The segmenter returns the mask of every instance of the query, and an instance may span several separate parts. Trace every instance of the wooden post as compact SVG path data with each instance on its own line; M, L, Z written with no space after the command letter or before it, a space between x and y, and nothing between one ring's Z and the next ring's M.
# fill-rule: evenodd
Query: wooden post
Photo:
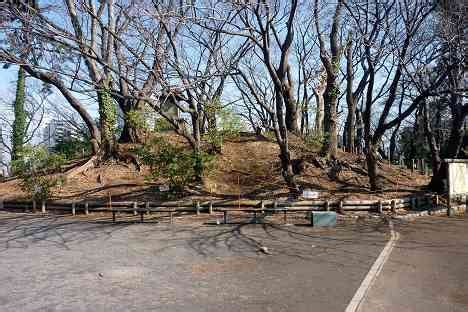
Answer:
M339 202L338 208L338 212L341 214L343 214L344 210L343 209L343 202L341 199Z
M72 205L72 215L75 216L76 214L76 204L73 200Z
M283 216L283 220L284 224L287 224L287 211L285 208L283 211L284 215Z
M393 200L391 202L391 209L392 213L396 214L396 202L397 201Z
M209 213L210 215L213 214L213 204L211 200L209 203Z
M85 215L89 215L89 204L87 201L84 203Z
M144 211L142 211L144 210L140 211L140 222L143 222L144 220Z
M423 175L427 174L426 173L426 167L425 160L423 159L421 159L421 170Z
M381 214L383 213L383 205L381 200L379 200L378 203L378 213Z
M413 158L411 161L411 171L413 174L415 165L415 161Z
M278 204L276 200L274 200L273 207L276 211Z
M3 210L4 208L4 200L0 198L0 209Z
M170 214L170 224L173 224L173 212L171 209Z
M42 213L46 213L46 204L45 200L42 200L41 205L41 211Z
M434 203L435 207L433 208L438 209L439 205L439 195L437 194L435 195L435 199Z
M112 210L112 218L114 224L116 221L116 211Z
M224 224L227 224L227 211L225 210L224 209L223 214Z
M150 210L150 202L146 202L145 204L146 214L149 215L150 213L149 208Z
M37 208L36 205L36 201L34 200L33 199L32 206L33 213L36 213Z
M257 224L257 212L258 211L254 210L254 223Z
M452 209L452 202L453 202L451 197L449 194L448 198L447 209L447 216L449 217L453 216L454 212L454 209Z
M264 213L265 205L264 201L262 199L261 202L261 209L262 213Z
M196 203L196 214L197 216L200 215L200 203L198 200Z
M329 201L327 199L325 202L325 211L330 211Z
M416 210L416 199L417 198L413 197L411 199L411 208L412 210Z

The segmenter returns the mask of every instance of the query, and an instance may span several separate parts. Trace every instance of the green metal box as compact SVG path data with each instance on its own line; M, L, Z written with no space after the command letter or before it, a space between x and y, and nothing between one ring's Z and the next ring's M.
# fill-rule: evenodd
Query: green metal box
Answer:
M310 214L311 224L312 226L317 227L332 227L336 226L337 220L337 216L336 212L332 211L315 211Z

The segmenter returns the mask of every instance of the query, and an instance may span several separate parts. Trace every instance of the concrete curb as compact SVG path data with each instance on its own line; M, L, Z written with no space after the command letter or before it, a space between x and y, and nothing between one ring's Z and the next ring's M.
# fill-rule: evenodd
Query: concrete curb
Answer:
M413 219L419 217L435 215L447 215L447 208L443 208L441 209L425 210L420 212L414 213L409 213L405 215L400 215L392 216L393 219L397 219L404 220ZM452 209L457 213L466 213L466 208L462 207L453 207Z

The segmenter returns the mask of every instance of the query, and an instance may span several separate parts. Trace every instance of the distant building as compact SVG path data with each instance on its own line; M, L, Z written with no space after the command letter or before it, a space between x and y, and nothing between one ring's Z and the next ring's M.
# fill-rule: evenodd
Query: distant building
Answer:
M45 127L43 131L43 143L48 149L55 147L59 143L73 138L77 138L76 132L72 130L66 122L59 120L53 120L48 123Z

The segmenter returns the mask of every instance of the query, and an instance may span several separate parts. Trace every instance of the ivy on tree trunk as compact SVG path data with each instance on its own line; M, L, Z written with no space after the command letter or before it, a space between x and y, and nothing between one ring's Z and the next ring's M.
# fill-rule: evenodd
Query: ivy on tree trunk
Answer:
M109 81L104 81L102 88L98 92L99 111L101 132L101 148L104 159L110 158L114 155L115 147L115 141L114 134L116 125L117 117L117 113L115 104L112 98L110 89L109 85Z
M18 72L18 77L16 91L16 95L14 105L14 119L12 133L12 151L11 160L18 160L24 143L26 131L26 114L24 106L25 102L25 80L26 80L24 67L20 66Z

